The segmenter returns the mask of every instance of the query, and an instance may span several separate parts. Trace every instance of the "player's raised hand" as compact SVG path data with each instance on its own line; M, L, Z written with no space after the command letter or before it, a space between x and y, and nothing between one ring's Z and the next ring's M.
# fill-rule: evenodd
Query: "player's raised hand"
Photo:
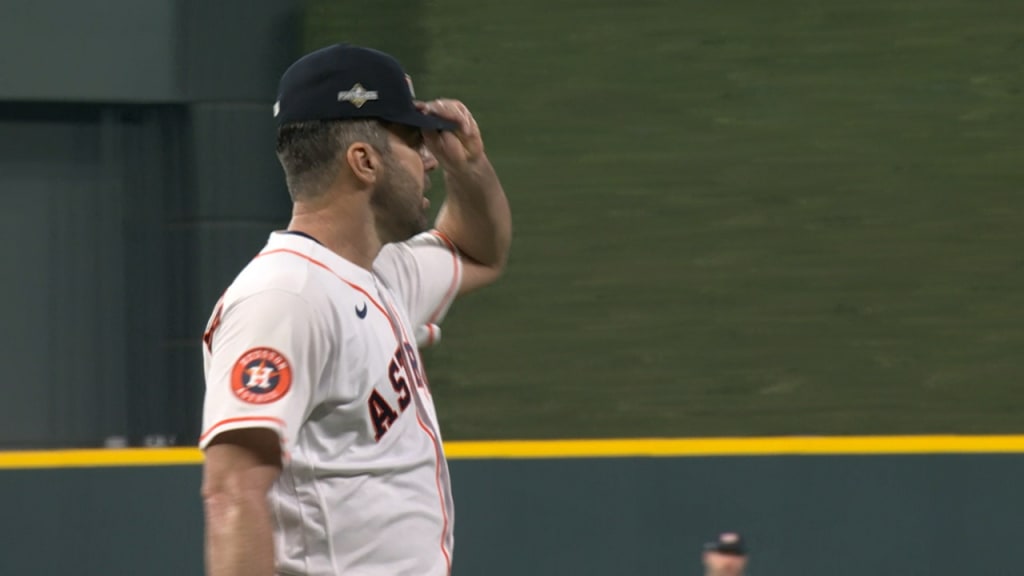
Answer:
M415 103L421 112L437 116L457 124L457 129L452 132L424 132L424 140L427 147L446 171L457 172L472 169L473 165L484 158L484 147L479 127L472 114L461 101L448 99L440 99Z

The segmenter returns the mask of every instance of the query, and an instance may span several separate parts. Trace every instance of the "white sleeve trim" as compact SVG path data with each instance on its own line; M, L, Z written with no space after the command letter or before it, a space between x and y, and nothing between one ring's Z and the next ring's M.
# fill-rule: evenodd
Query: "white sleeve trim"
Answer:
M282 447L286 445L285 428L285 422L277 417L263 416L249 416L223 419L212 426L200 436L199 445L199 450L205 450L213 439L220 434L228 431L253 428L270 429L278 434Z

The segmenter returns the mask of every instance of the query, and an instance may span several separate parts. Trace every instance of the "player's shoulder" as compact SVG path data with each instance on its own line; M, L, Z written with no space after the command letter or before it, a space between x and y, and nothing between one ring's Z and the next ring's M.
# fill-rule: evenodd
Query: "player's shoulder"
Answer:
M300 243L288 238L283 239L272 234L266 245L235 277L224 294L224 305L229 306L233 303L248 299L257 295L275 294L286 299L301 299L309 301L315 300L318 292L322 291L320 284L316 279L316 267Z
M311 289L315 288L315 284L311 283L309 266L299 258L265 257L261 255L248 263L232 282L225 296L226 300L238 300L257 294L269 292L302 296L308 296Z
M404 241L385 244L374 262L374 269L378 272L388 269L405 256L410 254L414 251L424 249L435 249L450 253L455 253L455 247L444 235L436 230L430 230L414 236Z
M416 235L403 242L392 245L398 247L403 246L407 248L424 247L433 247L442 248L451 251L455 250L454 244L441 232L435 229L432 229Z
M341 301L359 299L373 287L373 276L370 271L360 268L320 245L300 237L274 233L267 245L236 277L225 294L225 304L270 292L283 295L291 295L304 300L316 308L329 308Z

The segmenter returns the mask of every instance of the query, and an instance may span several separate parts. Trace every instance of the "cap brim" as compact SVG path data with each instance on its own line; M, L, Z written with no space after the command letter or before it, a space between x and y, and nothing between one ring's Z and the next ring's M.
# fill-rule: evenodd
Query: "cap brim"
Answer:
M386 118L387 121L399 124L416 127L426 130L449 131L455 131L458 126L454 123L435 116L421 113L416 109L400 116Z
M726 545L716 542L705 543L704 550L708 552L712 552L724 555L735 556L746 556L747 552L745 546Z
M710 545L712 546L705 546L705 551L721 555L728 556L744 557L747 555L746 550L741 548L725 547Z

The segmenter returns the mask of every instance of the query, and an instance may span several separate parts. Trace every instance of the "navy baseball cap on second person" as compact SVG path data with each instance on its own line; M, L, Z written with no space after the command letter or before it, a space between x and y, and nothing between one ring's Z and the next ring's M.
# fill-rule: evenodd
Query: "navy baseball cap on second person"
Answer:
M716 540L706 543L704 547L705 551L714 552L725 555L738 556L747 556L747 550L744 540L740 534L733 532L727 532L719 535Z
M455 124L434 116L421 113L414 105L415 95L411 79L394 57L374 49L344 43L328 46L308 54L293 63L282 76L273 113L279 126L288 123L319 120L375 119L430 130L455 130Z

